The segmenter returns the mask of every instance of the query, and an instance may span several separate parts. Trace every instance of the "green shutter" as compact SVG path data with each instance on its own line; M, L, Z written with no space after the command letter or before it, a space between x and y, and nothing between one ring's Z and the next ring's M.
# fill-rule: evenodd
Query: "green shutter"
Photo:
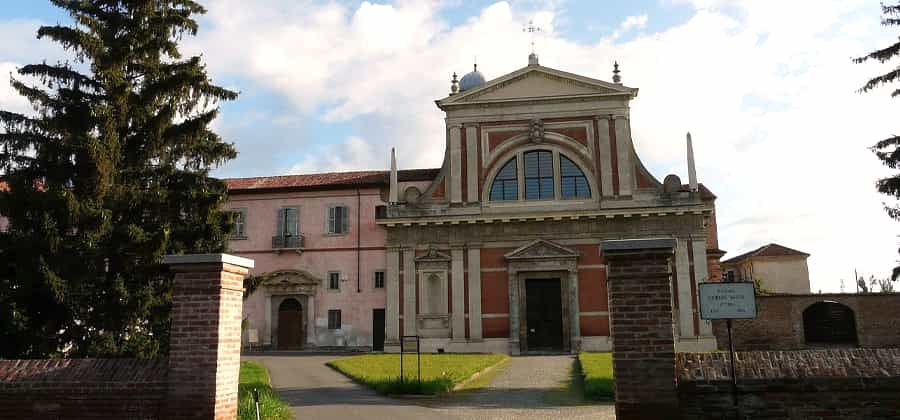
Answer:
M333 206L328 208L328 213L327 232L330 233L336 233L336 228L335 217L336 207Z
M284 220L285 221L286 208L282 208L277 210L277 214L276 218L277 218L276 236L284 236L285 230Z
M342 219L341 223L342 227L342 233L348 233L349 231L348 226L348 207L342 207L341 216L342 214Z

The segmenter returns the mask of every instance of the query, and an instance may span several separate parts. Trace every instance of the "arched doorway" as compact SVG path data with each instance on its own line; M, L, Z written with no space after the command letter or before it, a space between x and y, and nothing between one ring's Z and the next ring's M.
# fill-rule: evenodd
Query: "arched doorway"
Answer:
M302 305L297 299L291 298L287 298L280 303L278 310L278 348L282 350L301 349L303 342L303 316Z
M857 338L854 311L845 305L831 301L823 301L812 304L803 311L804 338L807 345L857 345Z

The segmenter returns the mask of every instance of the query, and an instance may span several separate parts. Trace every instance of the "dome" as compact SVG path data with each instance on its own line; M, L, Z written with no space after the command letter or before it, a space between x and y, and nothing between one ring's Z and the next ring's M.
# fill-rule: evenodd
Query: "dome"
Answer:
M479 86L485 83L485 79L482 73L477 70L477 64L476 64L473 71L463 76L459 83L459 91L463 92L468 90Z

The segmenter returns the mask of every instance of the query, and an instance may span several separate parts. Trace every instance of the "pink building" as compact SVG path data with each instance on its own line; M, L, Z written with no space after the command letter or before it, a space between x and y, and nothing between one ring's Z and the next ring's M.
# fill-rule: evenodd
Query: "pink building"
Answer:
M256 260L250 275L264 277L263 281L244 302L243 318L247 321L244 342L254 335L263 347L282 349L338 346L383 348L385 313L386 230L375 223L376 206L386 205L389 179L387 170L323 174L226 179L229 191L227 208L240 214L235 236L230 242L229 252ZM399 181L406 186L427 185L437 175L437 170L399 171Z

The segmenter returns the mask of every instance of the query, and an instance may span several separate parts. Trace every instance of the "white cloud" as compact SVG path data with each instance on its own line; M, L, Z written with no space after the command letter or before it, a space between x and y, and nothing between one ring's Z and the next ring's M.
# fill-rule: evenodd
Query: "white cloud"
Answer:
M884 91L859 96L854 90L884 67L852 64L849 58L891 43L897 35L879 25L878 4L861 0L806 1L744 0L670 0L690 4L696 9L687 21L662 31L646 32L647 15L625 16L609 36L587 45L557 35L561 6L555 2L528 4L496 2L452 28L440 16L447 4L409 0L390 4L363 3L355 7L290 0L259 0L250 8L241 0L209 0L199 39L189 40L187 50L202 51L215 80L234 75L284 96L290 106L282 111L289 119L353 125L353 133L336 139L315 138L292 123L267 144L276 144L279 156L289 149L310 151L296 163L282 166L291 172L387 168L390 147L397 145L400 167L439 166L444 153L445 135L443 116L432 102L448 93L451 72L468 73L474 57L489 79L525 66L530 40L521 25L531 19L543 29L536 41L542 65L609 80L613 60L620 61L624 84L642 89L632 106L634 138L640 155L659 178L673 172L685 176L684 132L693 134L700 178L718 195L721 248L736 253L773 241L811 253L810 266L814 289L837 290L840 278L850 280L853 269L886 276L895 259L897 225L880 210L883 198L873 188L875 178L891 172L881 167L866 147L898 130L896 117L900 101L891 101ZM273 122L287 117L266 114L227 115L221 130L245 123L277 131ZM238 140L243 159L264 160L266 150L251 139ZM635 35L624 42L617 35L628 31Z

